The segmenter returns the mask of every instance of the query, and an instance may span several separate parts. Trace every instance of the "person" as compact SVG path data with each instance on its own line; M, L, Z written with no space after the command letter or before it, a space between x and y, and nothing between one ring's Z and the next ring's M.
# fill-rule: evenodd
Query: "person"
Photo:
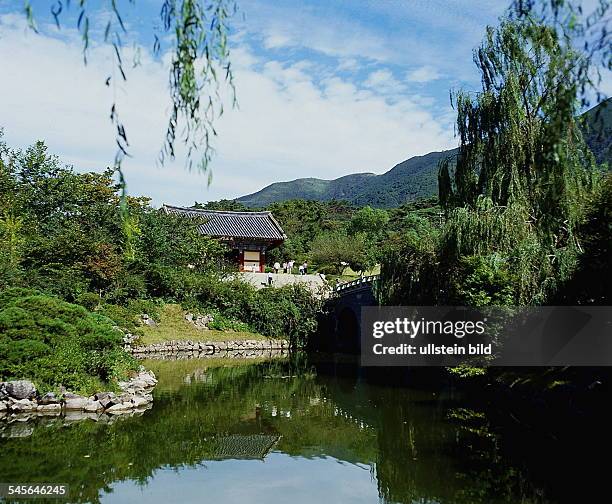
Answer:
M292 274L292 270L294 265L294 260L289 260L288 265L288 273L291 274Z
M268 286L271 286L273 281L273 277L272 272L268 272L267 278L268 282Z
M283 262L282 267L283 273L287 273L287 262Z
M275 261L273 268L274 268L274 272L277 274L278 274L280 269L280 265L278 261L276 263Z
M299 267L299 275L303 275L304 273L304 267L302 263Z
M304 265L303 263L304 269L304 275L307 275L308 273L308 266L307 261L304 261Z

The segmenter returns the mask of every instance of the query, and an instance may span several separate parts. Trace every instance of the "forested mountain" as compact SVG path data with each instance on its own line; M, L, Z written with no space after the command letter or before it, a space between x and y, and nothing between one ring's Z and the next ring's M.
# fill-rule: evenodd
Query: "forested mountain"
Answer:
M411 158L398 164L384 174L363 173L347 175L333 180L324 180L313 178L305 178L287 182L274 183L255 193L238 198L237 201L249 207L263 207L275 202L291 199L307 199L323 201L335 200L346 200L353 204L361 206L368 205L385 208L397 207L401 204L437 194L437 166L439 161L446 156L454 154L455 150L435 152Z
M235 200L249 207L266 207L271 203L294 199L316 200L320 201L345 200L358 206L369 205L381 208L390 208L422 198L437 195L437 184L438 162L447 156L454 156L456 149L446 151L434 152L421 156L413 157L398 164L383 174L365 173L351 174L332 180L325 180L314 178L302 178L291 181L274 183L252 194L240 197ZM612 166L612 101L608 100L587 111L584 115L584 132L586 140L599 163L607 162L608 166Z

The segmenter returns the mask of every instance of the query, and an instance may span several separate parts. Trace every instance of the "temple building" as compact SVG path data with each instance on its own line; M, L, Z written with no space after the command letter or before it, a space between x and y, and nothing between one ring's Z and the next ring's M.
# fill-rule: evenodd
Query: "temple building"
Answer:
M163 205L162 210L169 214L180 215L201 220L198 229L204 235L217 239L228 246L231 250L231 256L238 266L239 271L248 271L265 272L265 254L267 250L279 246L286 238L284 231L269 211L255 212L218 211Z

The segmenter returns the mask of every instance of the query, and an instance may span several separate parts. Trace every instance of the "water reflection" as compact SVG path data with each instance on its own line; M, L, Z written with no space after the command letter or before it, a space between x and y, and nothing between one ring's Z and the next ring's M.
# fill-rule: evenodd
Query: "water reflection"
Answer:
M90 421L69 424L62 420L28 425L28 436L17 438L3 438L0 442L0 479L5 482L55 481L71 485L71 501L96 502L346 502L492 503L503 502L541 503L563 501L563 495L545 482L532 482L527 469L504 455L503 440L484 413L464 406L460 401L442 399L436 392L369 383L354 370L320 364L317 371L309 364L279 361L240 365L193 360L173 362L161 361L146 363L160 378L153 409L138 417L123 418L109 425Z

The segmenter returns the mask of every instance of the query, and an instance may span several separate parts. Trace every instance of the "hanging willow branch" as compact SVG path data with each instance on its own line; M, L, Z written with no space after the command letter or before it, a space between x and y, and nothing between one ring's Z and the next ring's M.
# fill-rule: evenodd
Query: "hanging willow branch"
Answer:
M238 9L234 0L161 0L160 16L163 32L171 36L170 51L172 55L169 73L169 84L171 107L168 123L159 157L160 165L175 158L177 137L187 147L186 161L190 169L194 167L206 171L213 154L212 138L217 134L213 123L223 112L220 88L223 81L229 85L233 107L236 103L234 82L228 46L229 21ZM123 55L124 39L128 32L122 14L123 4L134 6L136 0L106 0L107 8L112 14L105 26L103 42L111 47L114 60L112 75L108 76L105 83L114 90L115 80L127 81L127 70ZM84 63L87 64L90 47L90 7L86 0L49 0L50 12L58 28L62 27L62 18L72 6L77 12L76 27L81 37ZM114 165L122 181L121 166L122 160L129 155L129 144L126 128L120 119L117 102L114 98L110 112L110 119L115 129L116 154ZM25 0L24 9L29 25L34 31L38 31L32 1ZM154 36L153 53L160 56L165 50L162 41L167 37ZM134 47L133 68L139 64L139 49Z
M474 206L481 196L489 197L496 205L506 206L518 201L527 206L541 230L549 235L558 234L561 223L566 222L570 234L577 221L576 209L583 194L590 189L594 160L583 139L576 120L579 111L577 98L581 86L592 74L589 61L570 42L560 37L554 27L540 24L528 17L519 20L506 19L495 29L489 27L483 44L474 52L474 60L482 76L482 92L475 95L460 91L454 95L454 105L457 111L457 128L460 144L455 168L452 174L447 162L440 166L440 199L448 209L458 206Z

